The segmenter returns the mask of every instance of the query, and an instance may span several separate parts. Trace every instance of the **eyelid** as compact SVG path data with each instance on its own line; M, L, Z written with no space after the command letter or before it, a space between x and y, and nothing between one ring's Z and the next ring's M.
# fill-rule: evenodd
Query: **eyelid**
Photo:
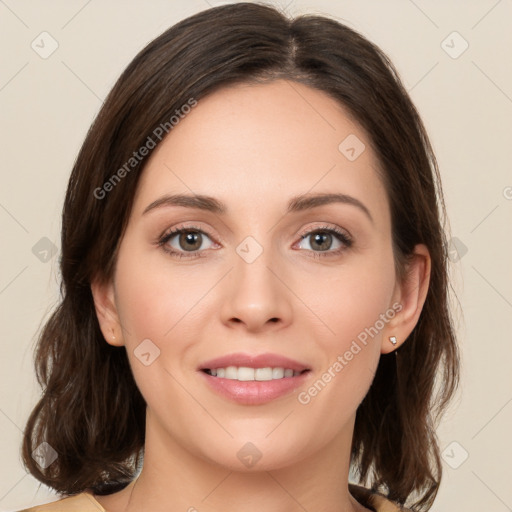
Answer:
M302 238L318 231L333 231L343 236L352 241L352 236L349 231L333 224L322 223L321 225L314 227L309 227L304 229L303 231L299 232L299 236Z
M213 244L218 244L216 237L210 234L209 230L204 228L197 225L187 225L179 224L167 229L159 236L155 242L156 245L161 246L165 246L169 240L178 235L182 232L195 231L210 238ZM192 252L190 254L198 255L200 253L204 252L205 250L200 251ZM183 251L177 251L173 250L169 250L166 252L174 252L187 253Z

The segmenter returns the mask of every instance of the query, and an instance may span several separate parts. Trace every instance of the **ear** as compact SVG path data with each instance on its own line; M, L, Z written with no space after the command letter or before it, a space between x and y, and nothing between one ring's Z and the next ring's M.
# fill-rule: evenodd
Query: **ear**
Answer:
M114 346L123 346L124 342L116 306L114 286L112 281L104 282L96 279L91 282L91 290L100 327L106 342Z
M396 312L395 316L387 323L383 333L384 335L382 342L381 353L389 353L401 346L412 332L418 321L427 295L430 280L431 264L430 254L427 247L423 244L419 244L414 247L414 252L407 265L406 274L402 282L397 282L393 296L393 308ZM390 341L390 337L396 337L396 342L394 344Z

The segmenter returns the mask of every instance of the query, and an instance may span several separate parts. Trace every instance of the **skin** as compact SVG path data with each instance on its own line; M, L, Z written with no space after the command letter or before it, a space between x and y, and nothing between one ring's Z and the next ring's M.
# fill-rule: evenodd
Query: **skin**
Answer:
M137 481L115 495L94 497L110 512L186 510L204 512L235 510L244 512L308 510L349 512L367 510L348 493L349 456L356 410L369 388L381 354L399 348L417 323L428 289L430 258L426 246L417 245L407 281L400 282L394 272L389 202L377 172L378 163L366 135L338 103L324 93L300 84L280 80L262 85L239 85L222 89L201 100L153 152L141 178L126 233L121 241L114 279L102 285L97 279L91 285L101 328L107 343L125 348L138 386L147 403L145 463ZM250 353L274 352L308 363L311 370L307 382L299 389L264 405L241 405L220 396L205 385L196 368L207 359L239 351ZM298 393L308 389L351 345L364 328L372 326L396 302L403 307L306 406L298 402ZM161 234L180 226L193 226L207 233L194 257L175 259L155 243ZM295 195L319 192L348 194L365 204L373 220L354 205L335 203L300 212L286 214L287 201ZM164 206L143 214L145 208L164 194L207 194L225 203L228 212L220 214L179 206ZM320 250L312 235L301 241L301 234L325 227L337 227L349 233L354 243L335 256L313 258ZM367 147L353 163L338 150L339 143L354 133ZM133 353L143 339L150 339L160 350L160 356L146 367ZM248 235L256 239L264 252L250 264L235 251ZM263 456L251 468L244 466L236 454L249 441ZM184 254L189 246L177 236L167 244ZM344 246L333 237L328 252ZM389 335L398 338L395 347L389 340Z

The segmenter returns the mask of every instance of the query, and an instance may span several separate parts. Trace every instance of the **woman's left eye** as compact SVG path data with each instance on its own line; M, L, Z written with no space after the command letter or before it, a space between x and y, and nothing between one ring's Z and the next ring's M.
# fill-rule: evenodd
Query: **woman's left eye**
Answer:
M164 251L177 258L204 257L204 250L212 247L204 247L205 240L211 240L210 236L198 227L189 227L175 229L163 235L158 242L158 246L162 247ZM309 250L315 258L329 256L334 256L339 254L352 245L352 241L349 235L337 229L328 227L317 228L301 235L300 244L305 240L311 239L309 244L311 248ZM338 244L338 247L332 248L333 243Z
M326 257L339 255L343 251L351 246L353 242L349 235L337 229L328 227L321 227L301 235L301 242L310 239L309 245L312 249L310 251L315 258L322 257ZM337 243L339 247L332 248L333 243Z

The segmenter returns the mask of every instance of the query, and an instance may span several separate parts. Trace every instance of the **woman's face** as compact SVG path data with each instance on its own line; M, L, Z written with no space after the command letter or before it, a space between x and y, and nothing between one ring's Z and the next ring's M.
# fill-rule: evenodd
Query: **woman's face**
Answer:
M203 459L239 470L283 467L350 438L356 410L370 386L381 352L393 349L387 337L407 335L393 330L400 315L400 287L394 272L389 205L385 190L376 170L378 165L364 131L326 94L299 84L281 80L263 85L239 85L223 89L199 101L152 153L140 181L127 229L120 246L114 279L106 294L113 304L109 318L118 320L117 340L111 343L105 318L101 324L110 343L125 345L136 382L147 403L148 425L166 447L179 447ZM204 368L235 366L216 376L206 374ZM294 377L282 377L282 370L297 365ZM162 241L174 229L188 230ZM180 201L162 200L179 195L187 198ZM328 200L307 200L326 195ZM227 361L207 363L225 356ZM269 367L277 370L250 370Z

